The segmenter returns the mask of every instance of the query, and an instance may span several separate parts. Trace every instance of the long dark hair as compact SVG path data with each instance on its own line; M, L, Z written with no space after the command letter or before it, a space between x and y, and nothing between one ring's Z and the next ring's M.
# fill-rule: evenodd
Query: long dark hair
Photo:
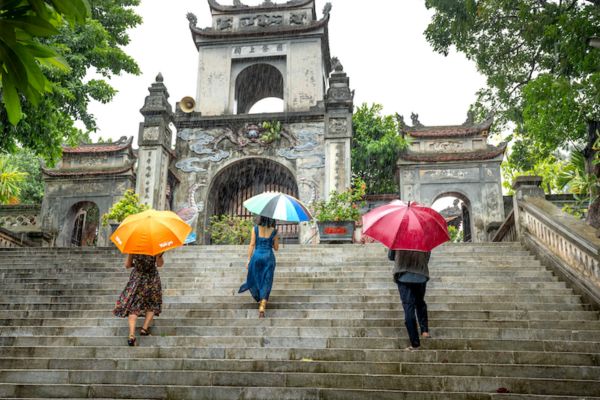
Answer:
M262 216L260 216L258 223L259 226L270 227L275 228L276 224L276 221L273 219L268 217Z

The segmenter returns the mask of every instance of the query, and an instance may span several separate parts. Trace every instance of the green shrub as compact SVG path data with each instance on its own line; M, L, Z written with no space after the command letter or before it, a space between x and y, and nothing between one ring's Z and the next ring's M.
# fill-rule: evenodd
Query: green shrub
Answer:
M102 215L102 225L105 226L111 221L122 222L127 216L144 211L150 208L147 204L140 204L139 195L135 193L133 189L129 189L124 194L123 198L114 204L107 213Z
M229 244L233 245L248 244L250 241L253 224L253 220L230 215L215 215L210 218L210 223L208 229L211 239L214 244Z
M353 182L352 187L341 193L335 191L331 191L329 200L316 202L314 208L314 216L317 221L358 221L360 218L360 208L365 205L363 198L365 194L366 186L365 182L359 178L355 178Z

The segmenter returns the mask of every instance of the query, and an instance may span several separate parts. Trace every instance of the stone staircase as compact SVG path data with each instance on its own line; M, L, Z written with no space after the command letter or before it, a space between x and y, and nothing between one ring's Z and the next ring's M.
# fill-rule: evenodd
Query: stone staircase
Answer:
M433 253L430 269L432 275L427 294L432 339L423 341L421 351L409 352L401 350L408 345L399 298L384 248L378 245L302 246L288 245L279 252L275 283L264 321L257 318L257 307L248 294L235 294L245 275L245 247L223 246L182 248L169 253L161 273L165 304L150 337L138 337L139 347L126 347L126 320L112 317L111 310L130 273L122 267L124 257L112 249L0 249L0 398L263 399L600 399L600 322L597 314L517 243L444 245Z

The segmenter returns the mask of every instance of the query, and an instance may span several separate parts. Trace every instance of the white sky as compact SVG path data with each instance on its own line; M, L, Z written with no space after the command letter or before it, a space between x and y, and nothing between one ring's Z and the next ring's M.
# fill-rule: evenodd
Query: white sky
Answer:
M434 53L423 34L432 15L424 6L425 0L329 0L333 5L329 27L331 55L339 58L350 78L351 89L355 89L355 105L376 102L383 104L385 114L401 113L410 124L410 112L418 113L422 124L429 125L460 124L465 120L468 107L475 99L475 91L485 85L485 79L478 74L473 63L466 60L462 55L454 53L447 57ZM126 75L113 78L110 82L119 92L110 104L93 103L89 109L96 115L99 129L92 137L95 141L99 137L116 139L122 136L137 136L139 124L143 119L139 111L158 72L162 73L169 92L172 106L184 96L196 96L197 52L189 31L186 13L192 11L198 18L198 26L203 28L212 25L207 0L172 0L168 1L144 0L136 10L144 19L143 24L131 32L131 44L125 49L138 63L143 73L139 76ZM316 0L318 18L326 1ZM263 0L244 0L245 5L258 5ZM220 0L222 5L232 4L232 0Z

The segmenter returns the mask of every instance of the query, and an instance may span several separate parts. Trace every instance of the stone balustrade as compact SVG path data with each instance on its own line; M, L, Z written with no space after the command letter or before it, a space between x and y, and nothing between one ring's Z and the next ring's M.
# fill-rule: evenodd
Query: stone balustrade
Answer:
M540 188L541 178L537 177L519 177L514 185L515 191L513 212L506 219L493 238L494 242L519 240L541 259L543 263L552 268L557 275L572 284L575 291L581 295L585 301L600 307L600 239L596 237L595 229L578 219L564 212L558 207L545 199L543 192Z
M4 228L13 232L39 232L40 228L38 222L40 211L40 206L36 205L4 205L0 207L0 227Z

